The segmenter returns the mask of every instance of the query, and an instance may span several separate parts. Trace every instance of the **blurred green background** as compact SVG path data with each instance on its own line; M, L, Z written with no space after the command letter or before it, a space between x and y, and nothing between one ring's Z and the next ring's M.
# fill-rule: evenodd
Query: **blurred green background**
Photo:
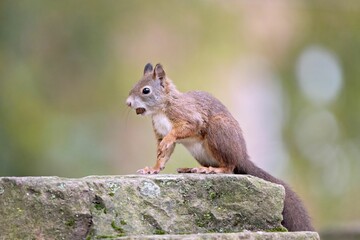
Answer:
M23 1L1 0L0 5L0 176L49 175L80 177L88 175L133 174L138 169L155 163L156 146L150 119L138 116L124 105L129 89L141 78L144 64L160 62L181 91L204 90L212 93L226 105L238 120L243 129L252 160L272 174L289 182L304 200L318 229L340 224L359 223L360 215L359 169L360 141L360 1L354 1L176 1L172 0L154 1L117 1L113 0L95 1L53 1L43 0ZM178 146L164 173L175 173L176 167L188 167L198 165L182 146Z

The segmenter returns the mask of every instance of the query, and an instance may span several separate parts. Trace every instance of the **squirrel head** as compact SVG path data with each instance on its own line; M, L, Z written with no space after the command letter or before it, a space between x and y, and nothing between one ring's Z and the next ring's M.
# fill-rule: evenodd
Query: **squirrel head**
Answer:
M172 89L170 80L166 78L166 75L161 64L157 64L154 69L150 63L145 65L142 79L132 88L126 101L126 104L130 107L135 110L137 114L146 115L150 115L160 111L164 108L165 102L170 89Z

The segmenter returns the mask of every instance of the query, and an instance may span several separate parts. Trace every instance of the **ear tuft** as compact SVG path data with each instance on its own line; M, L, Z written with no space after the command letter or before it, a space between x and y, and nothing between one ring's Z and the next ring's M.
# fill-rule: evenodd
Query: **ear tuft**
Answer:
M144 75L145 75L153 71L153 67L151 63L147 63L144 68Z
M159 62L155 67L153 78L155 79L158 78L161 80L163 80L165 76L165 71L164 71L162 66Z

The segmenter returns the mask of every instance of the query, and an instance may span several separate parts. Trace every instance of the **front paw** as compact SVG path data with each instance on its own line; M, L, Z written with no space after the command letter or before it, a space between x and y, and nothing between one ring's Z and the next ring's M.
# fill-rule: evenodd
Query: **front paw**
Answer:
M161 169L160 168L156 168L146 167L145 168L137 170L137 173L142 174L157 174L159 173Z

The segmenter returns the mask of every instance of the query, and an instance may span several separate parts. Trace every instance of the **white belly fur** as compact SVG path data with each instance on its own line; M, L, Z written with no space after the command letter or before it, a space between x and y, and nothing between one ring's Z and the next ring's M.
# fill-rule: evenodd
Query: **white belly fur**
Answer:
M194 139L191 138L187 139L183 139L179 141L177 141L185 146L185 147L198 162L202 165L216 167L218 167L218 163L206 150L204 145L204 141L198 139Z
M172 128L172 124L166 115L162 113L160 113L152 116L153 124L155 129L158 134L162 135L162 137L166 136L171 130Z

